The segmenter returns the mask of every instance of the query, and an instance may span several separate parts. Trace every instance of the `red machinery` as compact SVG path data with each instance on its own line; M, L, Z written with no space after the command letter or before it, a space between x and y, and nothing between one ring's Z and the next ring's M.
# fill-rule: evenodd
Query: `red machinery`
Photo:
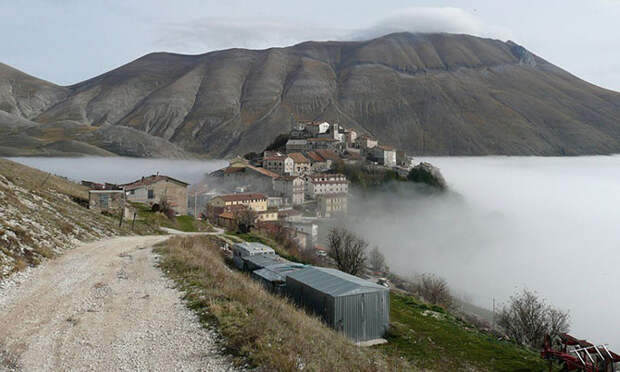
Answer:
M584 340L580 340L567 334L559 334L559 341L560 347L558 351L553 348L551 337L545 336L545 344L541 353L541 357L550 361L550 372L551 370L551 362L556 361L563 365L563 371L603 372L615 372L615 363L620 362L620 355L609 350L606 345L594 345Z

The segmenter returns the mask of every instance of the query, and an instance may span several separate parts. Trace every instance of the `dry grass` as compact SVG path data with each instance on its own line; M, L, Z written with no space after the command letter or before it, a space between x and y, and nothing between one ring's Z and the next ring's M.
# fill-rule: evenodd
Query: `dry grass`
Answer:
M316 371L390 371L411 369L401 359L387 357L377 350L360 348L352 344L342 335L328 328L318 319L309 315L284 298L275 296L264 290L262 286L247 276L228 267L219 249L219 241L214 237L174 237L161 245L157 250L162 255L161 268L179 283L185 292L189 307L195 310L205 322L215 322L223 337L224 344L240 363L246 362L253 366L261 366L264 370L283 371L303 370Z
M15 162L4 159L0 159L0 173L13 182L33 191L41 189L45 191L52 189L69 196L80 199L88 199L88 189L81 185L69 181L63 178L29 167L20 164Z

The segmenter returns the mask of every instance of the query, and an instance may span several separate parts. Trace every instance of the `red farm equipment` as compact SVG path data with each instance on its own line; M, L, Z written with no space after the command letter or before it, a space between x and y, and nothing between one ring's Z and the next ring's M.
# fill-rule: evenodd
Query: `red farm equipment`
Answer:
M567 334L561 334L554 340L555 348L550 337L546 335L544 348L541 353L542 358L549 360L550 372L552 369L552 362L556 361L563 367L562 371L604 372L611 372L620 371L620 369L616 369L615 364L620 362L620 355L609 350L606 345L595 345L584 340L581 340Z

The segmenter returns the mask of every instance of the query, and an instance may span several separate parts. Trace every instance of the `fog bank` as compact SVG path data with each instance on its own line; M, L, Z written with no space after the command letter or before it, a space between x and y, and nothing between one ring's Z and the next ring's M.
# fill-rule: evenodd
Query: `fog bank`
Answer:
M142 177L158 173L170 176L191 184L200 181L208 173L226 166L228 162L221 160L178 160L117 157L92 157L70 158L22 157L13 157L8 159L45 171L72 179L76 181L86 180L98 182L125 183L134 181Z
M615 316L620 305L620 298L614 295L620 284L620 273L617 268L620 260L620 156L555 158L523 157L417 158L439 166L453 193L442 196L421 195L408 184L401 184L399 192L383 193L352 198L347 225L384 250L391 269L405 275L430 272L444 276L458 295L467 294L475 303L490 309L493 296L499 304L516 291L524 287L535 290L551 303L570 312L573 335L599 343L610 343L618 351L620 347L620 322ZM158 172L192 183L201 180L204 174L227 165L224 161L198 161L122 158L12 158L12 160L76 180L84 179L122 183Z
M617 268L620 259L620 156L600 157L545 158L536 157L420 158L440 167L452 190L463 196L422 197L410 195L405 199L392 194L361 198L352 203L354 215L349 218L350 227L384 250L391 268L400 274L431 272L444 276L459 295L465 293L477 304L490 308L493 296L499 302L506 301L511 294L523 287L535 290L552 304L570 311L572 331L576 336L600 343L609 343L620 349L620 320L615 317L620 307L620 298L614 295L620 284L620 273Z

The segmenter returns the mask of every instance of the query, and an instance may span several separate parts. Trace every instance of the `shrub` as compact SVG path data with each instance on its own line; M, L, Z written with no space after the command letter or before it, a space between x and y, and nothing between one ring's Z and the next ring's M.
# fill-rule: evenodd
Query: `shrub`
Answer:
M452 304L452 297L447 282L442 278L433 274L426 273L420 276L414 286L416 292L420 296L433 305L441 305L449 308Z
M507 305L503 307L498 316L498 325L503 328L507 335L517 343L534 347L543 347L545 336L549 335L552 339L560 333L564 333L568 331L569 327L569 314L546 304L544 300L540 299L535 292L524 289L519 293L513 295Z

